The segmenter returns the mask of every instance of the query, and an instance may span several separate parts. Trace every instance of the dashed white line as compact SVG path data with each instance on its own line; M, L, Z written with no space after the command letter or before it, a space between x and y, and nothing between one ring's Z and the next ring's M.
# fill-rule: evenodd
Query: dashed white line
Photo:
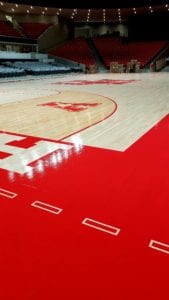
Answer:
M165 252L163 253L169 254L169 244L166 244L155 240L151 240L149 244L149 247L158 251Z
M16 197L18 194L15 193L8 190L7 190L0 188L0 195L1 195L8 198L12 199Z
M117 236L119 234L120 230L119 228L113 226L100 222L97 221L89 218L85 218L82 222L82 224L104 232L109 234Z
M61 213L62 209L55 206L51 205L50 204L39 201L36 201L32 203L31 206L35 207L48 212L51 213L55 214L57 215Z

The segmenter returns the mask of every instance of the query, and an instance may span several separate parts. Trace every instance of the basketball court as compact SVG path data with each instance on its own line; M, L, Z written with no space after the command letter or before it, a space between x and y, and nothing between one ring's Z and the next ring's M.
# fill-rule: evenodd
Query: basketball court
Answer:
M169 182L168 178L169 162L169 98L168 73L107 74L54 76L38 78L32 77L18 80L4 79L0 81L0 191L1 245L0 250L1 282L0 297L4 300L37 300L41 299L108 300L152 300L167 299L169 280Z

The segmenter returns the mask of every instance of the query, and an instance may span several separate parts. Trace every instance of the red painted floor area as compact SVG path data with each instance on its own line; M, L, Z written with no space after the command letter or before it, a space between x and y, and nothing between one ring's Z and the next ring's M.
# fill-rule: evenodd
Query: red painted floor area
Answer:
M159 300L168 299L169 295L169 183L168 175L169 165L169 114L160 122L125 152L118 152L89 147L83 147L73 146L65 156L62 150L56 151L31 164L33 168L32 174L19 174L0 169L0 218L1 222L0 239L0 264L1 268L0 299L8 300L51 300L55 299L62 300L72 299L77 300L87 299L92 300ZM30 137L21 142L9 143L22 148L28 148L39 140ZM102 230L82 224L85 217L105 224L94 223ZM31 205L36 201L43 202L42 209ZM4 196L2 189L15 193ZM0 159L7 159L4 151ZM156 249L149 247L151 241L154 245ZM119 228L118 235L113 233ZM50 207L45 204L53 205L55 208Z

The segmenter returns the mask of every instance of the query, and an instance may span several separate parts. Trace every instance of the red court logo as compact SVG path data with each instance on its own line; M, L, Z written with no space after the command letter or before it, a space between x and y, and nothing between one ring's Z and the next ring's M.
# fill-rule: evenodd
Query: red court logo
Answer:
M48 106L50 107L62 109L70 112L79 112L87 109L93 107L95 107L101 104L99 103L74 103L58 102L49 102L47 103L39 104L39 106Z

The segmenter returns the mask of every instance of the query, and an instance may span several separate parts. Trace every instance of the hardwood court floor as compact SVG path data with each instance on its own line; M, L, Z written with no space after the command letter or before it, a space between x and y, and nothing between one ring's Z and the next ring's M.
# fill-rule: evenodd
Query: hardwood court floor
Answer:
M168 77L168 73L153 73L151 74L127 74L123 75L119 74L80 75L46 79L34 80L12 83L1 83L0 98L0 103L6 105L1 107L0 127L4 129L4 121L3 112L10 114L9 103L14 102L14 106L10 108L14 116L15 122L10 115L11 123L16 123L14 131L19 129L16 127L23 127L23 122L29 122L28 127L30 126L33 134L35 126L41 127L45 138L50 138L48 126L54 128L59 125L60 127L55 136L53 133L52 138L58 138L58 132L64 127L65 131L69 133L70 123L67 119L67 115L73 115L73 123L79 124L81 130L82 115L85 115L88 120L85 121L90 128L73 137L68 140L72 141L76 138L81 139L83 144L98 147L123 151L132 144L167 114L169 110ZM113 117L106 120L94 126L90 127L90 123L94 117L89 115L94 111L98 118L92 122L104 119L105 115L105 109L100 105L90 110L89 109L72 114L62 108L58 112L61 116L58 122L57 110L47 106L44 108L31 104L44 96L49 96L46 102L59 101L65 99L65 102L69 102L90 101L99 101L99 97L106 97L117 104L117 109ZM39 124L41 114L47 119ZM22 106L23 110L18 109L20 116L16 115L18 105ZM87 84L85 80L89 80L94 84ZM77 80L82 80L82 83L75 84ZM79 97L74 94L80 92ZM47 129L44 128L44 121L47 127ZM124 80L121 85L119 80ZM103 79L107 79L107 84ZM112 106L111 101L107 101ZM14 124L8 127L10 129ZM90 98L89 92L92 94ZM33 98L33 102L29 101ZM75 81L74 85L72 81Z
M112 299L121 300L156 300L168 298L169 258L169 188L168 181L169 159L169 90L167 73L155 73L153 74L108 74L63 76L14 81L7 80L0 83L0 196L1 241L0 254L1 273L0 296L2 300L26 300L55 299L64 300L71 299L108 300Z

